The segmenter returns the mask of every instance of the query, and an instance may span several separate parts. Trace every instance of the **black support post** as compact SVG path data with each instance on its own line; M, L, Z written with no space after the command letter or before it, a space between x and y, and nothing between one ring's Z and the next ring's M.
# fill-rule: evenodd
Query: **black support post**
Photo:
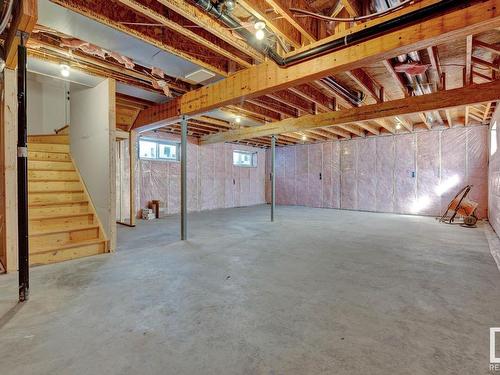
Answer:
M181 240L187 240L187 119L184 115L181 121Z
M273 135L271 139L271 222L275 221L274 220L275 212L275 156L276 136Z
M27 160L28 153L27 148L27 87L26 83L27 67L26 35L22 34L20 39L21 41L18 50L18 71L17 75L18 109L18 139L17 143L18 195L18 257L19 279L19 301L23 302L27 300L29 296L29 252L28 229L28 186L27 169L28 165Z

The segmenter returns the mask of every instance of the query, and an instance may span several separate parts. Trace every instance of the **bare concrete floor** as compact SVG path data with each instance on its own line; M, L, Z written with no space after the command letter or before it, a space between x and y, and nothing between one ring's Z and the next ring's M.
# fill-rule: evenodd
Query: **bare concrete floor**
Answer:
M135 229L119 227L119 248L117 253L32 269L31 301L15 309L17 275L0 276L0 371L1 375L42 374L142 374L204 375L241 374L413 374L487 374L489 364L489 327L500 326L500 274L490 254L483 229L469 229L441 224L429 218L294 207L278 207L277 223L268 223L269 207L261 206L193 214L190 218L190 241L178 242L178 218L174 217L141 224Z

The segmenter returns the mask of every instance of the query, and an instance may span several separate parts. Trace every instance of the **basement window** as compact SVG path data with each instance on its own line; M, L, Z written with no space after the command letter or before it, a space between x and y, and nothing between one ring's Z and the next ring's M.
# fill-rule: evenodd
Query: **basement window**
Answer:
M139 158L149 160L172 161L180 161L180 145L179 143L160 140L154 139L139 139Z
M257 167L257 152L239 151L235 150L234 152L233 150L233 165L235 166L246 167Z

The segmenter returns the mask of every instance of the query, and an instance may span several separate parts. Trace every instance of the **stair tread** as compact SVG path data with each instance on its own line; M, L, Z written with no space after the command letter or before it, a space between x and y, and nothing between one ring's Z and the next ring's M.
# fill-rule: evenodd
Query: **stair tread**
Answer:
M43 202L31 203L30 202L29 207L35 207L54 206L59 206L76 204L80 204L84 203L87 204L90 202L87 200L77 200L76 201L72 201L52 202Z
M99 228L99 225L96 223L92 224L84 224L74 225L70 226L67 224L59 228L56 226L53 228L47 230L41 231L31 231L28 236L41 236L51 234L62 233L66 232L79 231L88 229Z
M93 215L93 212L89 211L87 212L79 213L52 215L42 215L44 216L38 215L29 215L29 220L46 220L63 218L67 218L83 216Z
M67 190L69 189L61 190L49 190L51 191L35 190L29 189L28 191L29 193L38 194L56 194L65 193L69 194L78 193L84 193L84 190L81 189L77 190Z
M74 248L77 247L90 245L103 243L106 242L104 239L95 238L97 239L84 240L76 242L69 243L67 244L44 248L37 248L41 250L35 253L37 254L41 254L56 251Z

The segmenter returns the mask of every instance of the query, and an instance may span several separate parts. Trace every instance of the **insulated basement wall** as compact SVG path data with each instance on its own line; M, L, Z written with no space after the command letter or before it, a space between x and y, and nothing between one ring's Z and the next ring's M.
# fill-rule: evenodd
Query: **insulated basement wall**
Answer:
M361 138L345 141L334 141L314 144L280 147L276 149L276 204L287 205L296 205L369 211L437 216L441 214L455 194L466 184L474 184L470 197L479 203L478 215L482 218L486 217L487 203L488 128L484 126L420 132L400 135Z
M254 205L266 203L265 194L265 177L266 153L263 149L233 144L198 145L197 139L189 137L188 142L187 188L188 194L188 211L197 211ZM137 192L139 198L136 206L139 210L146 207L151 200L159 200L164 202L166 214L174 214L180 212L180 162L170 161L155 161L139 159L137 165L137 179L138 183ZM233 150L249 151L258 153L257 167L251 168L233 166ZM179 142L181 137L173 134L157 132L141 133L144 138L157 138Z
M500 146L500 136L498 128L500 124L500 106L498 106L491 119L490 134L490 142L489 177L489 200L488 198L489 209L488 213L491 226L493 227L498 236L500 233L500 149L497 148Z

